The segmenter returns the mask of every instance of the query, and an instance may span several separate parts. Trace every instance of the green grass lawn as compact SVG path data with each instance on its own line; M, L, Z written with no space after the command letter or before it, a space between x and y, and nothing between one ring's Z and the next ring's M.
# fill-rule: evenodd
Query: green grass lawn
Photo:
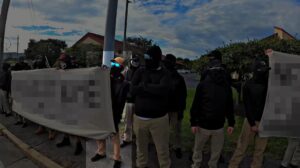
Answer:
M194 140L194 136L191 132L190 125L190 116L189 112L191 107L195 92L195 89L189 89L188 92L187 103L187 107L185 111L184 118L182 125L182 140L183 150L186 151L191 151L193 147ZM268 146L265 155L273 159L282 159L282 157L285 151L285 149L287 145L287 140L284 138L270 138L268 144ZM236 143L240 134L242 125L244 120L244 118L236 116L236 122L235 129L233 135L229 136L226 135L225 138L224 152L227 153L232 152L234 151L236 147ZM253 149L253 141L249 147L248 151L249 155ZM237 93L234 89L233 93L233 97L235 101L237 98Z

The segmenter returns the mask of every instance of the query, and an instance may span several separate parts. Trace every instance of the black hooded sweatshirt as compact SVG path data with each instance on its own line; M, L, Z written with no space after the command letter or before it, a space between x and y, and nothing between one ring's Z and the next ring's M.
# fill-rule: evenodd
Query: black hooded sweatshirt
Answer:
M168 98L170 86L170 82L171 78L169 72L165 68L161 68L156 70L151 70L144 68L139 68L135 73L132 80L131 91L132 96L135 98L135 114L140 117L149 118L158 118L162 117L166 115L168 111Z
M212 130L220 129L224 127L225 119L227 118L229 126L233 127L235 123L233 107L233 103L232 92L231 88L227 81L226 77L226 73L224 69L218 70L211 70L207 72L207 76L205 80L201 81L197 87L196 92L190 113L191 113L191 126L198 126L205 129Z
M114 76L112 73L110 78L111 82L111 96L112 104L113 116L116 132L119 132L118 124L120 123L122 116L124 105L125 107L126 96L129 90L129 84L124 79L124 77L121 73L120 76Z
M259 82L254 79L250 79L250 80L246 82L243 88L243 98L246 115L248 121L251 127L254 126L255 126L255 121L259 121L261 120L264 109L266 99L267 91L267 83L261 82Z

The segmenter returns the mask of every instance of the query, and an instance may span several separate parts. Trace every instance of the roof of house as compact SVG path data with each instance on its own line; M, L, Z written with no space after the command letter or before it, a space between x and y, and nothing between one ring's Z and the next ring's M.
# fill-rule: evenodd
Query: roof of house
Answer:
M292 39L295 40L296 40L296 38L282 28L280 27L274 26L274 29L277 29L281 31ZM262 39L262 40L266 40L276 38L278 38L278 35L279 34L275 33L273 34Z
M85 40L85 39L90 38L94 40L99 43L104 44L104 36L97 34L89 32L87 33L74 44L73 46L75 46L79 44ZM122 49L123 42L116 40L115 41L115 45L117 50Z
M285 34L289 36L293 39L296 40L296 38L292 35L290 34L282 28L277 26L274 26L274 29L278 29L285 33Z

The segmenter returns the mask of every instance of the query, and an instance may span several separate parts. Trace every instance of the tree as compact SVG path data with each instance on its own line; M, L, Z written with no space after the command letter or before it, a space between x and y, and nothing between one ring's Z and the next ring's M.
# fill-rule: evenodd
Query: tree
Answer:
M300 55L300 40L281 40L274 38L273 39L261 40L260 41L256 40L245 42L234 43L217 48L221 52L223 56L223 61L227 66L227 68L230 73L235 72L240 76L239 80L245 79L251 71L251 67L252 63L256 57L260 57L261 59L268 60L268 57L264 53L265 50L270 48L276 51L292 54ZM193 69L200 72L203 68L208 60L207 55L203 55L198 59L193 61L192 66Z
M100 46L92 44L80 44L67 49L66 52L68 54L75 57L80 67L84 67L91 66L101 65L102 61L102 56L103 48L100 47Z
M138 37L128 37L127 40L129 50L133 51L133 53L144 54L148 49L154 45L158 45L154 43L152 39L148 39L141 36Z
M62 50L66 48L67 46L67 44L63 41L55 39L51 39L36 41L32 39L31 39L28 44L28 47L25 51L25 57L28 59L34 60L38 59L39 56L42 56L43 58L46 56L48 60L50 65L53 65L59 56Z

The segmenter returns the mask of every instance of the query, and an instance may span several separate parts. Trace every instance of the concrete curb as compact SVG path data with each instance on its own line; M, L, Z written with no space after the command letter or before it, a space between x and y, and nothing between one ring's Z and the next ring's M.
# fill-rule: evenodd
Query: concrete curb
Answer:
M45 168L63 168L62 166L51 160L47 157L35 150L18 138L8 130L7 130L5 126L3 126L0 122L0 135L6 136L11 142L12 142L29 158L40 167Z

